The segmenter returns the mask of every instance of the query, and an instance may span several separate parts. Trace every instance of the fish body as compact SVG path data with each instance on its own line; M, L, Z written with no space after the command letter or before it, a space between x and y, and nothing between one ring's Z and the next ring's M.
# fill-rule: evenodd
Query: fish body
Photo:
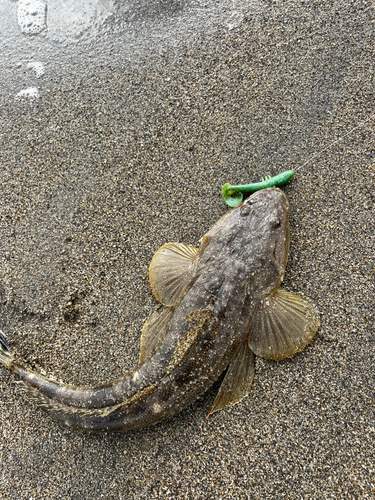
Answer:
M240 206L221 218L202 239L199 249L179 243L168 243L157 251L150 264L150 281L155 297L165 306L147 321L142 332L139 366L128 376L105 386L90 388L76 388L59 384L20 366L14 359L4 336L0 335L0 363L16 374L30 396L54 417L67 425L85 430L111 432L136 429L159 422L176 414L206 391L228 366L227 372L210 413L234 404L249 394L254 376L254 355L275 359L281 359L292 355L305 347L317 330L319 323L317 309L307 300L280 289L284 274L289 248L289 206L286 196L278 189L267 189L255 193Z

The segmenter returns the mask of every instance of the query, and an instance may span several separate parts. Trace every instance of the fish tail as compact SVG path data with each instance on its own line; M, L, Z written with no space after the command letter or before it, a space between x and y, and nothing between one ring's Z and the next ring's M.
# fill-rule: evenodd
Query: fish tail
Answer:
M11 350L6 340L6 338L2 331L0 331L0 365L2 365L6 368L10 370L12 370L13 364L13 358Z

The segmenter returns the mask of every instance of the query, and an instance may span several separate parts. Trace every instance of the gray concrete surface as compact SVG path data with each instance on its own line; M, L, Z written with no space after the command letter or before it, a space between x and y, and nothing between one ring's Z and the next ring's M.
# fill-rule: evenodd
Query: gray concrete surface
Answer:
M148 265L154 252L168 240L194 244L226 210L219 191L224 182L248 182L298 166L374 113L374 10L371 1L144 2L90 2L84 9L73 2L48 2L44 26L34 35L22 32L16 16L19 3L1 0L0 161L0 324L20 362L74 384L94 384L118 377L137 362L142 324L156 306L148 282ZM291 247L285 287L310 297L321 311L321 326L314 340L301 354L278 363L258 359L252 395L236 406L205 420L220 382L174 419L149 429L117 435L92 435L70 430L53 421L22 394L9 374L0 369L0 498L9 499L336 499L374 498L374 119L370 121L298 171L294 181L284 189L291 203ZM16 95L32 87L29 98Z

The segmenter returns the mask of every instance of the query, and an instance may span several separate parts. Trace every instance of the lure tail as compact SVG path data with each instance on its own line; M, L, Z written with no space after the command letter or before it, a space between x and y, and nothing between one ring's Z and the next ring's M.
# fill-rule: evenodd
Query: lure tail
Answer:
M6 338L2 331L0 331L0 365L2 365L6 368L10 370L12 369L13 363L13 358L10 347L9 346L6 340Z

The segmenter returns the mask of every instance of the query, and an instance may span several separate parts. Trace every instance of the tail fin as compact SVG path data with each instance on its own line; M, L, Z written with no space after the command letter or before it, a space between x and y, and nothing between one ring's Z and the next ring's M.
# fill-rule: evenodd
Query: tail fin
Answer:
M13 358L10 347L9 346L6 340L6 338L2 331L0 331L0 365L2 365L9 369L11 369L11 367L13 363Z

